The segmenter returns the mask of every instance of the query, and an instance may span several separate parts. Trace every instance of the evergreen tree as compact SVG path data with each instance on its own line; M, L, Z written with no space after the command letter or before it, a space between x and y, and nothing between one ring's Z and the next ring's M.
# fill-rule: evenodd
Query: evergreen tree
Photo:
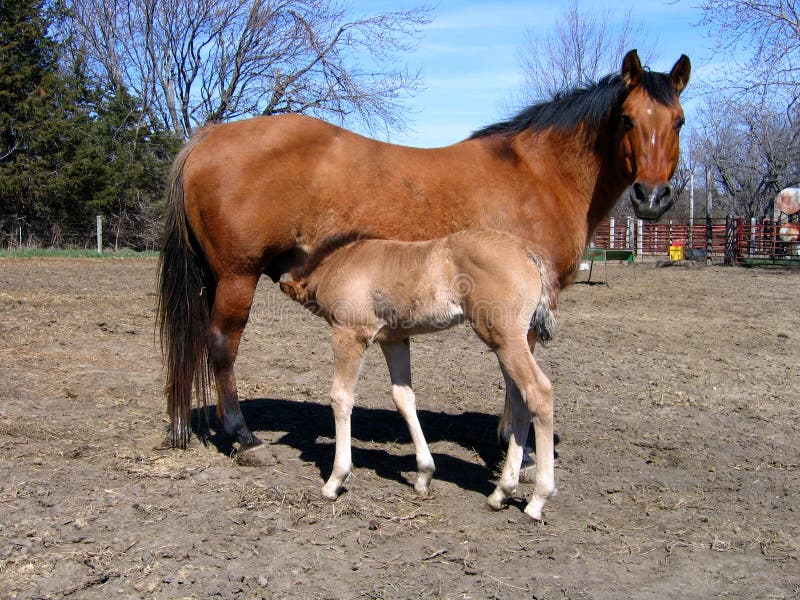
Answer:
M52 19L42 0L4 0L0 14L0 183L0 225L5 232L17 222L33 220L35 213L35 200L29 194L43 183L46 169L42 162L43 142L39 129L52 115L51 97L54 89L58 84L56 43L46 35Z
M101 88L88 77L80 52L76 52L69 65L59 62L59 46L47 33L63 14L41 0L0 0L4 3L0 17L0 241L15 234L20 226L36 242L52 245L92 243L94 214L102 214L110 227L111 243L153 248L157 244L163 181L178 142L171 134L152 130L146 126L140 103L120 87L112 93Z

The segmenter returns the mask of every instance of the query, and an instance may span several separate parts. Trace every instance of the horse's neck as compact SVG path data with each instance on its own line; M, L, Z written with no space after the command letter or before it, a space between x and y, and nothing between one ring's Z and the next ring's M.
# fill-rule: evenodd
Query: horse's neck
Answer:
M555 133L551 132L522 134L516 144L517 153L523 155L536 173L538 163L557 166L544 183L550 194L559 198L550 198L549 202L560 203L561 210L552 212L548 215L552 222L533 225L539 229L536 237L552 235L543 229L552 228L560 237L560 243L549 242L548 247L559 247L560 256L554 256L562 282L574 271L583 253L584 248L601 220L606 217L626 187L613 163L609 142L599 139L597 132L586 135L580 131L568 133Z
M579 129L570 133L535 133L538 139L532 144L523 140L521 147L533 148L532 159L538 159L537 155L547 155L552 163L558 166L558 172L553 174L553 178L558 178L566 188L565 192L572 198L572 202L577 204L589 230L594 230L599 222L608 214L628 184L621 180L619 172L614 163L612 151L612 141L603 139L605 133L591 131L587 133Z

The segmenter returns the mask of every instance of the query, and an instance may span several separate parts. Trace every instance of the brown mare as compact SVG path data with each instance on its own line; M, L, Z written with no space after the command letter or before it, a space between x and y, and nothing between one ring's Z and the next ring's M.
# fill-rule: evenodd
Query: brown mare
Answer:
M416 415L416 403L411 381L409 336L444 330L465 321L497 356L507 387L510 432L503 473L488 500L490 507L499 510L518 485L523 454L523 444L532 421L536 439L536 467L534 492L524 512L537 521L548 498L555 494L552 390L550 382L537 365L532 352L534 343L551 339L555 326L554 307L558 290L546 251L507 232L482 229L467 229L436 240L412 242L389 240L354 240L353 236L334 236L312 252L305 264L292 270L291 279L280 281L280 289L331 324L334 355L334 376L330 394L335 421L336 445L333 471L322 489L323 496L333 500L351 472L351 417L355 390L366 348L374 342L381 346L389 370L394 402L407 423L416 451L418 474L415 491L427 495L435 465Z
M159 309L162 344L166 358L166 392L174 445L185 447L189 440L193 386L206 404L209 368L218 394L217 413L226 434L239 443L241 459L259 463L264 447L244 422L239 403L233 366L258 281L263 273L275 280L304 258L308 250L335 233L356 229L373 237L403 240L427 240L472 227L506 230L547 250L561 287L569 283L595 227L626 190L639 218L657 219L673 204L669 182L678 161L680 128L684 121L679 96L690 78L690 60L682 55L668 74L644 70L634 50L625 55L620 73L547 102L529 107L510 120L484 128L458 144L438 149L416 149L377 142L312 118L296 115L257 118L207 127L196 134L177 156L170 177L165 233L161 257Z

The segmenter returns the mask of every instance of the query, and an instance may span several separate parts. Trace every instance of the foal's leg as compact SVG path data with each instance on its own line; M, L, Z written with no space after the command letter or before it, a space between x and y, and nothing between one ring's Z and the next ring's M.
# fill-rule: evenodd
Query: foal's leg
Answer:
M511 380L506 377L505 384L506 392L503 413L498 428L498 438L499 442L503 448L507 448L511 435L511 402L513 401L512 394L520 392L511 388L516 388L516 384ZM523 445L522 462L520 473L520 481L529 482L535 482L535 477L534 468L535 462L531 454L534 449L526 445L528 436L526 434L526 439L520 441Z
M555 494L553 428L553 408L552 387L548 379L535 362L527 341L520 340L502 345L497 352L504 374L516 384L520 396L511 403L512 421L512 435L502 476L497 488L490 497L489 504L496 509L514 490L518 482L521 447L527 428L528 420L532 414L536 441L536 480L533 494L525 510L526 514L539 521L542 517L542 509L548 498Z
M399 411L405 419L415 447L418 473L415 490L422 495L427 495L432 477L435 470L435 466L419 422L416 410L415 397L411 383L410 356L409 340L407 338L399 342L380 343L389 369L392 386L392 397Z
M487 501L493 509L498 510L502 508L506 500L516 489L519 482L520 470L524 452L524 445L527 435L530 418L519 388L507 371L501 359L500 363L506 387L506 395L503 418L505 422L503 432L506 436L507 448L502 472L496 488Z
M351 446L351 415L354 402L354 393L366 345L350 331L343 328L334 328L332 337L334 353L334 378L330 394L335 422L335 455L332 473L320 492L326 499L335 500L339 489L349 476L352 469Z
M234 372L234 364L237 354L242 332L247 322L257 282L257 277L248 276L222 279L217 283L211 317L206 336L206 342L218 397L217 408L217 415L226 434L234 438L240 445L240 458L251 464L257 464L261 462L257 449L264 446L262 441L251 432L245 422L240 408Z

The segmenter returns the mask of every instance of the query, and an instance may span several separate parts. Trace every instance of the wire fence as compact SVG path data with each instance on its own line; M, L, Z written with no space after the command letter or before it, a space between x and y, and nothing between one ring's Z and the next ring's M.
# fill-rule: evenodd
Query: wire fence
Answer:
M625 217L604 219L597 227L589 246L604 249L630 249L638 257L669 257L671 247L682 246L688 256L721 260L728 264L743 264L761 261L800 263L800 224L768 220L759 221L734 217L696 222L670 220L654 223ZM140 214L134 217L125 214L105 216L97 215L90 219L74 220L63 220L36 227L21 220L0 228L0 249L9 250L52 248L65 249L79 249L156 251L160 249L161 223L159 216L146 217Z
M82 219L65 219L46 224L32 224L20 220L0 226L0 249L9 250L16 250L37 248L80 249L96 249L117 251L126 248L142 251L151 251L160 249L161 229L160 219L141 215L131 216L124 214L107 216L99 215Z

